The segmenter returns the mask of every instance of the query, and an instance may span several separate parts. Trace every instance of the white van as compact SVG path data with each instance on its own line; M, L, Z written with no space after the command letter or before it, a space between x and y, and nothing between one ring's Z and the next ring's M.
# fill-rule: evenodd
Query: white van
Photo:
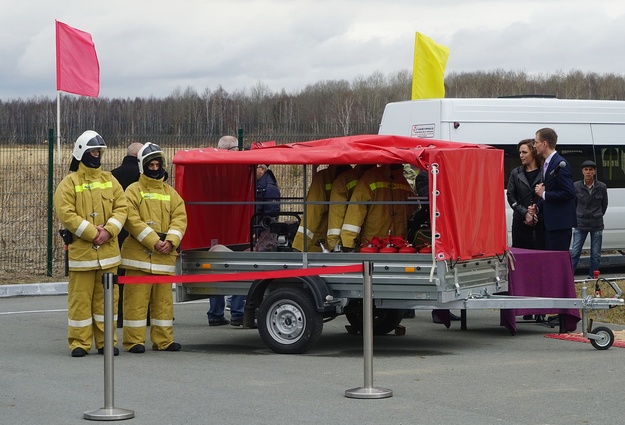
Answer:
M386 106L378 134L394 135L488 144L504 150L505 179L501 187L505 189L510 171L521 164L516 149L518 142L524 139L533 139L536 131L544 127L553 128L558 135L557 151L566 158L572 167L574 180L582 180L581 163L589 158L597 163L597 178L608 186L609 204L605 219L605 229L603 235L603 251L625 251L625 101L573 100L563 100L552 98L525 97L521 98L456 98L421 100L391 103ZM507 206L508 223L511 223L512 210ZM589 237L584 248L589 249Z

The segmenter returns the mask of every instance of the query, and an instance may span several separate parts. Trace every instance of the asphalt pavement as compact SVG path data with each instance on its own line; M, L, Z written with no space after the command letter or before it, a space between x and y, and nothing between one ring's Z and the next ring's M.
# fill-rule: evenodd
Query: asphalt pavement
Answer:
M407 334L379 336L374 340L373 386L389 389L394 393L391 398L366 400L345 398L345 390L364 385L363 337L347 334L343 316L326 323L319 343L305 355L277 355L265 347L257 331L228 326L207 327L207 302L175 304L175 339L184 346L181 352L154 352L148 349L143 355L123 352L114 359L114 407L134 410L136 416L123 422L135 424L427 424L551 424L622 424L622 408L625 392L622 376L623 349L615 347L598 352L589 344L545 338L545 334L557 331L539 324L519 323L516 337L500 326L498 310L468 311L468 330L462 332L457 321L449 329L432 323L429 311L417 312L416 318L403 320ZM84 413L104 406L103 356L94 353L82 358L70 358L66 337L66 295L0 297L0 323L3 338L0 348L0 424L85 424ZM624 329L610 324L613 330Z

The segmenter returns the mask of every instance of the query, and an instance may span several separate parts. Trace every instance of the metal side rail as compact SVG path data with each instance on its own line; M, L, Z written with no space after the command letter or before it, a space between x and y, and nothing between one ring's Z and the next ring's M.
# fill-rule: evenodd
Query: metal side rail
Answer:
M613 345L615 338L613 331L608 327L600 326L593 329L593 320L588 318L588 312L592 310L604 310L625 305L625 301L622 297L622 292L615 280L607 280L601 278L597 281L604 280L613 288L616 294L614 297L598 297L591 295L587 295L588 289L585 280L581 292L581 298L549 298L480 294L473 295L464 301L448 304L457 304L452 308L457 307L469 309L509 309L536 308L580 309L582 317L582 328L583 336L589 339L593 347L599 350L607 350Z
M515 296L498 295L481 295L477 296L472 296L465 300L457 302L445 304L445 308L487 309L571 309L594 310L602 310L625 305L625 301L620 298L596 298L591 296L587 296L582 298L554 298Z
M583 285L581 291L581 298L556 298L501 295L485 293L471 294L465 299L450 304L456 304L454 307L470 309L489 309L493 308L502 309L515 309L532 308L537 309L544 308L581 309L583 313L588 310L602 310L625 305L625 301L622 297L623 293L617 283L618 280L622 280L624 278L599 278L596 280L582 280ZM599 297L588 295L588 282L594 282L597 286L599 282L606 282L616 292L614 297Z

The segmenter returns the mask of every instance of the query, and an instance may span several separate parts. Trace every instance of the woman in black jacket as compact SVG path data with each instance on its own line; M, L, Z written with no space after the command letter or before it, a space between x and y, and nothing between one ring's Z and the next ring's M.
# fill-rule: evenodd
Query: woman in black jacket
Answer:
M541 213L534 215L528 212L528 207L536 202L534 188L538 183L542 182L541 167L541 162L533 145L533 139L525 139L518 143L517 147L522 165L512 170L510 176L507 187L507 200L513 210L512 237L512 247L541 250L545 248L544 229Z

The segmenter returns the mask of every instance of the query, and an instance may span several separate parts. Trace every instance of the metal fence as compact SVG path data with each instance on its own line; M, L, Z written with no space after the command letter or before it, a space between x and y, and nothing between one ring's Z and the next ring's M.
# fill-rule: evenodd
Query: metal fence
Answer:
M78 135L66 135L66 142L61 143L60 154L55 141L52 158L50 158L47 134L41 133L9 145L0 144L0 262L0 284L31 282L41 279L64 279L64 245L58 233L60 225L54 213L51 227L52 243L48 244L48 206L57 185L68 172L73 142ZM176 150L217 146L218 137L207 137L159 135L138 137L134 136L117 135L104 137L109 147L103 155L102 166L104 170L111 170L119 165L126 153L126 147L133 142L152 142L160 145L166 153L172 184L174 173L170 162ZM283 165L272 167L278 181L283 197L302 197L301 168ZM339 136L337 134L279 135L249 134L244 136L244 148L255 142L273 140L279 144ZM49 161L52 165L51 185L49 183Z

